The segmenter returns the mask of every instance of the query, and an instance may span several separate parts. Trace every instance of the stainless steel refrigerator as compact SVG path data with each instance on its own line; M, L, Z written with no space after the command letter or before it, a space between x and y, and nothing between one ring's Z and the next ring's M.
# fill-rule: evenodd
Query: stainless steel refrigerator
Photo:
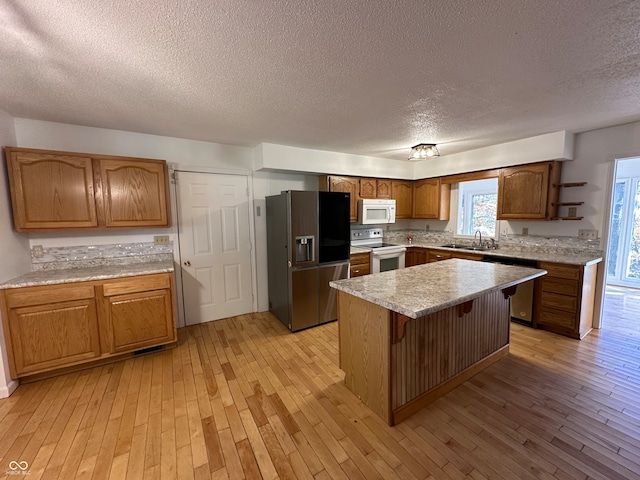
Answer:
M284 191L279 195L266 197L269 310L291 330L295 331L325 323L337 319L336 292L329 285L330 281L348 277L350 243L349 194L340 192Z

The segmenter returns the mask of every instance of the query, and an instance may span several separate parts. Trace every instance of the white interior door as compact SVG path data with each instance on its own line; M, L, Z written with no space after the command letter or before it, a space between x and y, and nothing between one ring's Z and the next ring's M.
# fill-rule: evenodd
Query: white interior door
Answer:
M182 284L186 325L190 325L252 312L251 252L249 210L248 176L184 172L176 172L176 187L178 202L178 230L182 268Z

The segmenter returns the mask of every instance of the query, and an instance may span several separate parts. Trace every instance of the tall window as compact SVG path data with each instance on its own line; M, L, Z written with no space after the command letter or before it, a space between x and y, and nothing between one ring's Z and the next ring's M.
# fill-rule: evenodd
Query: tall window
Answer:
M476 231L480 231L484 235L492 237L495 236L496 222L498 178L463 182L458 183L458 207L457 234L462 235L474 235Z

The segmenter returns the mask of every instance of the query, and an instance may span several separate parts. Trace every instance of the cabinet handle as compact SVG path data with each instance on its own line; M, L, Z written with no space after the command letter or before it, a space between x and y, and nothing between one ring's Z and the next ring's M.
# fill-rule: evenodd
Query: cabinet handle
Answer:
M191 265L191 262L188 260L184 262L184 265L188 267L192 266Z

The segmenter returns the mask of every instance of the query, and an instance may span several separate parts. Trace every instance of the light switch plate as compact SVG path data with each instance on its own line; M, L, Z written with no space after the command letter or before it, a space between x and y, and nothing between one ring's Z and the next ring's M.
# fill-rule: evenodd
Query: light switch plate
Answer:
M167 235L157 235L159 236L154 236L154 244L157 245L168 245L169 243L169 236Z
M580 229L578 233L578 238L583 239L597 239L597 237L598 231L596 230Z

